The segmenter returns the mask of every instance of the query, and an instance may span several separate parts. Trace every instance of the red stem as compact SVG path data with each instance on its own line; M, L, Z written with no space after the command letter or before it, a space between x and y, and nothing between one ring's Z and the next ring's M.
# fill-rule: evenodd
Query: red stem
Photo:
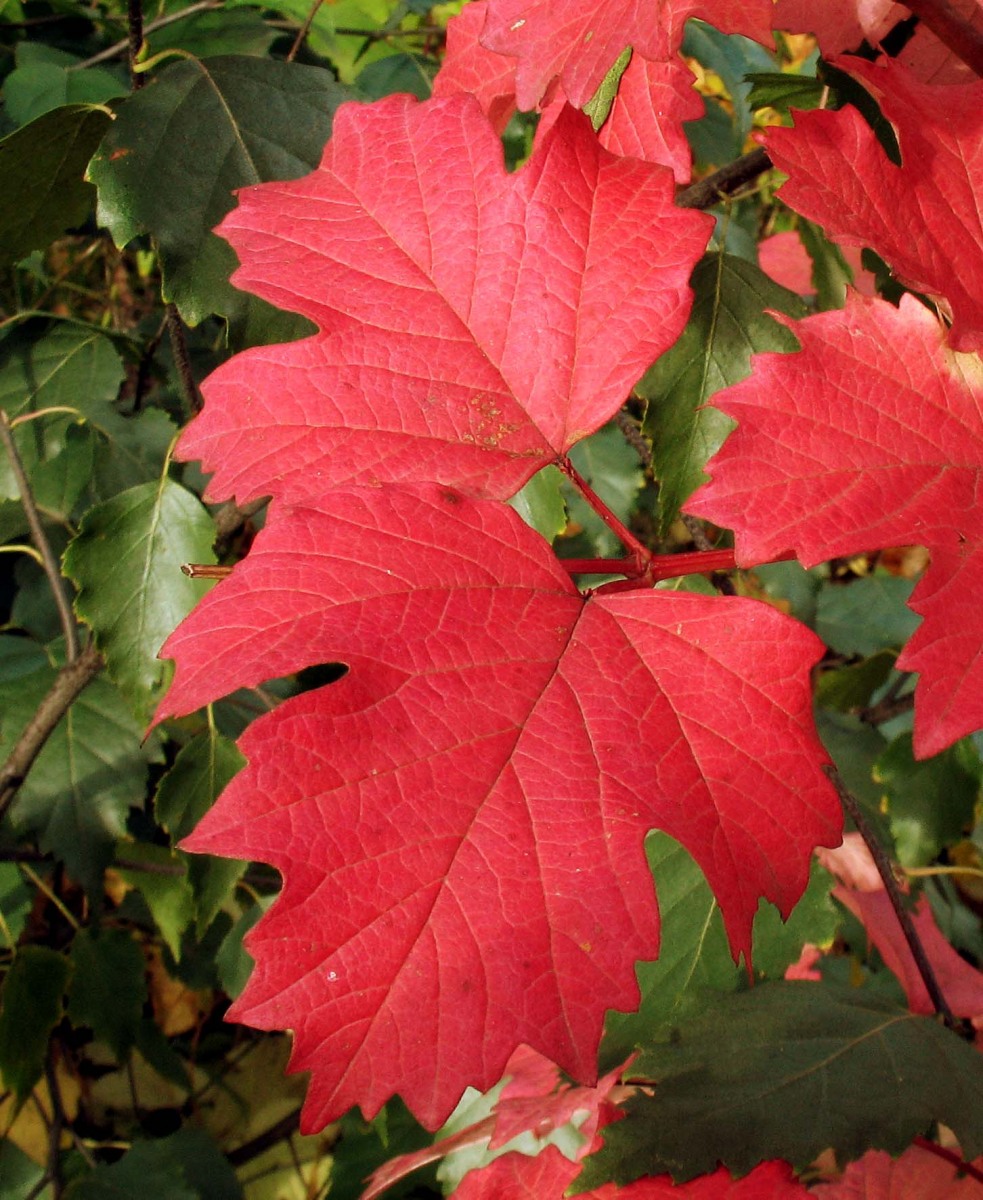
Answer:
M595 492L566 457L562 457L556 463L581 493L586 501L620 540L628 552L628 559L618 569L620 573L638 576L644 573L652 557L651 553L627 528ZM634 564L632 570L626 570L630 562Z
M983 1171L966 1161L953 1151L939 1145L921 1136L916 1136L915 1142L919 1147L947 1161L956 1167L961 1172L971 1177L983 1184Z

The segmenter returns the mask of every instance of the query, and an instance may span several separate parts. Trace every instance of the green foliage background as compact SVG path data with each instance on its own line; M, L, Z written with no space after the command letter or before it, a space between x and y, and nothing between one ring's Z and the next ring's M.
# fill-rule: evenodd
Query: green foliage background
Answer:
M421 0L349 0L147 6L141 74L128 75L126 9L114 0L6 0L0 9L0 411L17 456L0 452L0 761L8 757L52 695L64 713L24 779L0 777L0 1135L0 1200L157 1196L182 1200L354 1197L374 1165L430 1140L396 1101L371 1123L354 1114L314 1138L296 1133L303 1078L283 1076L288 1039L222 1023L227 1000L240 992L251 966L241 939L277 893L276 875L261 865L187 856L177 847L242 763L233 738L306 679L277 680L143 737L170 670L156 656L162 641L210 585L182 574L182 563L232 563L245 553L263 511L204 505L199 470L171 459L175 436L200 405L196 382L233 351L304 336L307 324L231 287L234 252L211 232L246 183L298 177L318 163L337 105L403 91L428 96L452 6ZM648 847L665 922L662 959L638 968L644 996L639 1014L611 1014L601 1062L607 1069L641 1046L646 1067L667 1080L655 1103L639 1097L589 1172L595 1182L671 1168L686 1177L711 1169L724 1146L737 1167L783 1154L802 1167L828 1145L850 1155L873 1143L898 1150L941 1118L956 1127L968 1154L983 1151L980 1060L953 1035L923 1018L906 1017L890 1045L867 1046L871 1026L905 1002L857 923L830 899L831 878L820 870L788 926L763 904L755 929L756 989L730 959L716 905L693 861L669 838L653 834ZM737 590L778 604L817 630L829 649L817 681L818 722L832 756L897 860L917 876L950 940L970 961L983 962L978 878L937 872L938 867L981 867L980 742L971 738L924 764L910 755L910 680L893 670L895 655L916 621L905 605L919 560L897 555L834 562L810 572L782 563L736 578ZM692 277L697 301L682 340L647 373L620 419L575 450L576 466L637 534L662 553L692 549L706 534L678 516L729 426L705 401L748 373L753 351L794 351L794 337L766 314L840 305L850 270L820 231L783 210L766 175L754 190L718 208L718 236ZM689 127L698 172L704 174L740 155L755 124L817 101L821 64L690 23L685 49L706 71L705 117ZM817 1027L842 1054L821 1078L801 1073L845 1103L824 1122L805 1083L750 1127L741 1091L773 1075L767 1046L804 1043ZM522 515L570 558L615 555L610 533L549 468L514 500ZM768 233L797 228L813 260L816 296L808 302L773 283L757 266L757 243ZM838 948L803 1012L780 979L807 941ZM878 1052L918 1064L901 1094L875 1062ZM517 118L505 135L511 163L528 153L532 122ZM432 1169L391 1194L441 1195ZM54 559L48 570L31 536L29 495ZM729 1102L708 1124L708 1092ZM863 1085L863 1120L845 1100ZM695 576L670 586L711 588Z

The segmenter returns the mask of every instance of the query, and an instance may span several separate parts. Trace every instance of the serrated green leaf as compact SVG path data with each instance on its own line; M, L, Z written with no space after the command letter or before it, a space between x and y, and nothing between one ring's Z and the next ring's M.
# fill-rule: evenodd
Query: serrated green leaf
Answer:
M139 485L89 510L63 558L64 573L77 584L76 614L91 626L109 674L142 718L149 717L163 689L170 668L156 656L164 640L210 587L207 582L190 579L180 570L183 562L215 562L212 546L215 535L214 522L198 498L165 475L158 482Z
M887 647L897 648L904 644L920 623L920 618L906 606L914 584L911 580L885 574L873 574L844 584L826 583L820 591L817 603L816 632L826 645L840 654L870 656Z
M191 832L201 818L212 806L220 793L244 764L245 760L232 741L210 729L189 742L178 754L172 767L161 779L155 799L156 818L168 832L174 844ZM203 935L241 877L247 865L241 861L204 855L181 855L188 865L189 879L195 896L196 926L199 937Z
M75 1026L86 1026L112 1049L118 1059L123 1059L135 1041L147 995L145 959L139 946L127 932L118 929L98 930L84 928L75 933L70 952L73 973L68 993L67 1013Z
M846 286L853 282L853 273L839 247L827 239L820 227L800 217L797 226L800 238L812 262L812 282L816 295L816 309L823 311L843 308L846 300Z
M336 107L351 96L326 69L244 56L173 62L127 102L92 160L89 175L99 190L98 219L109 228L119 247L141 234L149 233L158 244L165 298L176 303L186 321L193 326L214 312L238 327L255 317L254 308L274 312L268 305L233 288L228 281L237 259L230 246L211 231L234 204L234 189L262 181L292 179L307 173L319 162Z
M902 734L894 740L874 765L874 777L884 790L883 802L894 838L897 858L904 867L920 867L932 862L943 848L956 842L972 827L975 808L980 792L980 762L972 743L967 738L927 760L917 761L913 754L911 734Z
M134 717L116 689L104 679L97 678L88 685L53 732L21 788L10 814L17 827L37 834L42 849L53 853L66 864L70 874L92 893L101 891L102 873L124 831L128 808L144 802L148 763L161 757L155 741L142 745L143 727ZM49 666L0 689L0 741L5 748L14 742L54 683L57 668Z
M836 882L833 876L814 861L806 891L784 923L776 907L762 900L755 918L753 933L753 966L756 979L780 979L791 964L798 960L806 943L825 945L833 940L841 920L841 912L831 900L830 893Z
M43 946L27 946L19 949L3 980L0 1004L0 1074L5 1088L13 1091L20 1105L42 1076L49 1035L62 1016L62 998L70 973L69 963L65 956Z
M195 916L195 902L184 856L180 856L166 847L138 842L121 845L119 852L126 865L117 862L115 870L123 880L138 891L143 898L164 941L177 961L180 957L182 936Z
M0 196L0 264L14 263L33 250L40 249L67 230L84 222L93 206L94 190L84 179L85 168L110 125L109 112L86 104L70 104L51 110L0 140L0 177L5 181Z
M633 50L629 45L618 57L601 82L593 96L584 105L583 110L590 119L596 133L608 118L619 89L621 79L631 60Z
M582 1190L609 1180L624 1184L643 1175L671 1172L678 1181L715 1170L719 1162L741 1175L765 1159L783 1158L795 1165L805 1165L829 1147L843 1163L874 1147L898 1154L937 1120L952 1128L968 1160L983 1151L983 1058L972 1046L933 1020L913 1014L858 989L785 981L766 983L736 995L708 998L702 1013L670 1028L632 1064L631 1077L653 1081L651 1095L638 1094L624 1106L625 1118L606 1128L604 1149L589 1159L575 1186Z
M807 315L802 299L772 281L752 263L723 253L705 257L695 268L691 281L696 296L689 321L677 343L648 370L636 391L648 402L642 431L652 440L655 471L660 483L658 510L661 531L665 534L690 494L705 480L704 464L720 447L734 423L712 407L702 407L714 393L749 376L751 354L768 351L791 352L799 347L794 335L765 313L770 308L797 318Z

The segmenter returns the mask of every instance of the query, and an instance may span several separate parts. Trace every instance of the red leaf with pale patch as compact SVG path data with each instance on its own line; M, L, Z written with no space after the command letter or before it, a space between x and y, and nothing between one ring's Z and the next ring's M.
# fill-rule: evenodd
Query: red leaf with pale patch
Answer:
M795 1178L788 1164L776 1161L761 1164L743 1179L734 1180L724 1168L683 1184L674 1184L669 1176L641 1179L622 1187L610 1183L580 1194L588 1200L807 1200L810 1194ZM533 1158L515 1152L505 1155L484 1168L468 1173L453 1194L461 1200L560 1200L580 1172L580 1164L572 1162L551 1146Z
M566 109L524 169L509 176L494 131L471 96L457 96L420 105L407 96L339 110L321 168L301 180L244 188L237 207L220 226L243 263L233 278L238 285L315 320L322 332L304 342L247 350L216 370L204 384L205 409L180 439L182 458L199 458L214 475L208 493L213 499L234 494L242 501L268 494L294 502L315 499L337 484L434 480L484 495L510 496L534 473L611 417L644 370L682 331L692 300L687 281L713 227L710 217L673 208L673 176L660 166L616 158L600 148L585 116Z
M977 356L949 351L942 326L916 299L904 296L900 308L853 293L843 311L822 314L797 322L777 317L793 329L803 346L800 354L755 356L752 378L716 395L712 403L739 423L709 467L713 479L688 502L687 510L735 530L737 559L746 566L771 560L791 549L808 566L829 558L893 545L924 544L932 550L933 562L912 596L911 606L926 618L899 660L899 667L922 672L916 692L915 749L924 758L983 725L983 631L977 599L983 575L983 369Z
M808 672L821 647L810 631L759 602L652 591L579 595L543 541L507 507L429 487L337 490L316 509L275 508L246 560L202 602L163 648L179 665L163 712L188 712L223 691L315 662L345 661L352 669L339 683L291 699L250 726L239 744L249 761L187 843L194 850L268 861L284 874L284 893L249 937L257 968L230 1015L258 1027L294 1029L293 1068L313 1070L304 1127L317 1128L357 1103L371 1115L396 1091L429 1128L443 1122L467 1084L487 1089L522 1042L548 1056L580 1082L592 1083L605 1010L638 1004L634 962L658 953L658 914L642 842L653 826L679 839L698 860L717 896L735 953L749 951L751 923L762 893L787 913L806 885L811 847L839 840L840 815L811 722Z
M942 88L920 83L906 69L890 61L870 63L850 57L836 64L858 78L877 99L896 132L902 157L900 168L889 161L866 121L854 107L795 114L795 129L776 129L767 136L767 149L776 165L791 176L779 193L790 207L822 225L833 240L875 249L909 287L943 298L953 314L952 343L957 350L983 350L983 218L978 200L983 191L983 81Z
M703 18L725 33L741 33L771 46L772 0L660 0L656 6L632 0L489 0L487 18L480 40L488 49L516 58L516 92L520 109L534 110L555 80L559 80L571 103L581 108L592 96L625 47L632 46L635 54L654 62L670 62L679 51L687 18Z

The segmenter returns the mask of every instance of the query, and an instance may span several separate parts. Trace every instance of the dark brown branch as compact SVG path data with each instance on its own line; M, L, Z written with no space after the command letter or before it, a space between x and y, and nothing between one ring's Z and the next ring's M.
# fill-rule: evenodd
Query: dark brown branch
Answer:
M956 12L949 0L902 0L905 5L937 38L974 71L977 76L983 77L983 30L976 28Z
M298 31L294 41L286 57L286 61L292 62L295 58L309 32L319 10L325 0L314 0L312 5L302 25Z
M202 407L202 399L193 374L187 343L184 324L175 305L171 303L166 306L166 320L173 354L179 375L182 391L189 414L193 416L200 412Z
M228 1153L227 1158L233 1167L239 1167L250 1161L291 1135L299 1129L300 1108L297 1108L259 1135Z
M58 612L65 640L66 658L70 664L78 658L79 650L77 629L70 602L58 564L47 538L13 434L10 418L6 412L0 412L0 437L7 455L17 484L33 542L40 555Z
M843 806L868 848L883 883L909 949L936 1012L948 1028L960 1034L964 1033L964 1023L954 1016L947 1002L916 931L895 874L892 862L867 821L858 803L843 782L834 765L828 763L823 769L835 787Z
M101 669L104 664L95 646L87 646L78 658L61 669L51 688L22 732L6 761L0 769L0 821L5 816L31 767L60 721L76 698Z
M142 0L128 0L128 55L131 90L136 91L143 87L144 81L137 68L144 39L142 4Z
M222 7L223 0L200 0L184 9L164 15L146 24L143 28L143 36L182 20L194 14ZM85 60L68 66L67 71L76 71L98 65L128 52L131 46L131 38L127 37Z
M676 203L679 207L701 209L711 207L771 168L773 164L764 148L760 147L728 164L704 179L680 191L676 197Z

